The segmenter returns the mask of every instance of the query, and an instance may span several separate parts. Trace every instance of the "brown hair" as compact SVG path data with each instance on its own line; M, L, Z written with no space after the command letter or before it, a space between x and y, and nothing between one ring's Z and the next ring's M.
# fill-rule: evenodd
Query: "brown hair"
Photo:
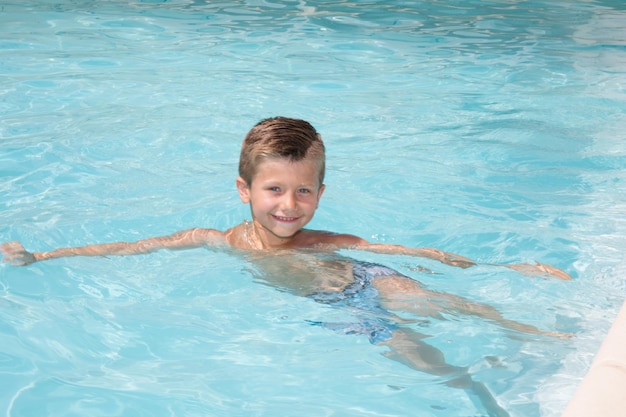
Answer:
M320 135L311 124L303 120L281 117L275 117L261 120L250 130L243 141L239 164L239 174L249 186L256 173L256 169L259 163L268 158L286 158L294 163L305 159L316 161L319 166L319 185L323 184L325 172L325 148Z

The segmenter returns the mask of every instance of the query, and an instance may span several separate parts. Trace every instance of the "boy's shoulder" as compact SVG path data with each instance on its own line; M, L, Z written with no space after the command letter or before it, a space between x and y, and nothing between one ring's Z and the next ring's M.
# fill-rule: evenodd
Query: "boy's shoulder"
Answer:
M301 232L301 240L300 245L304 247L325 246L331 246L340 248L345 247L349 247L366 244L368 242L357 236L349 234L343 234L320 230L313 230L303 229Z

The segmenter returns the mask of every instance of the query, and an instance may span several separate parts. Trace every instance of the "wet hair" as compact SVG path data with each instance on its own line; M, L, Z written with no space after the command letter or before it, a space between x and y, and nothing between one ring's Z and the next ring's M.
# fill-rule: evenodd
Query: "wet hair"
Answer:
M321 137L310 123L303 120L284 117L274 117L262 120L250 130L243 141L239 164L239 174L250 186L256 173L258 165L265 160L273 158L285 158L292 162L296 162L304 160L310 160L318 163L319 171L319 186L323 184L325 172L325 148Z

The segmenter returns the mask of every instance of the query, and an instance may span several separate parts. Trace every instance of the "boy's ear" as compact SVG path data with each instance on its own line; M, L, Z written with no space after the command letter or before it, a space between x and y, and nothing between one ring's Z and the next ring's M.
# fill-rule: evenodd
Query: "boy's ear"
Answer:
M250 201L250 188L246 181L241 177L239 176L236 180L236 184L240 197L241 201L245 204L248 204Z

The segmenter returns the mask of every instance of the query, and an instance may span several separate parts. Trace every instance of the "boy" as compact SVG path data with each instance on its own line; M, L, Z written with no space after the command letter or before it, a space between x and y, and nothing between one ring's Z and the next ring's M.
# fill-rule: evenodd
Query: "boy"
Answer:
M236 185L242 202L250 205L252 219L225 231L197 228L181 231L168 236L149 238L130 243L123 242L57 249L49 252L28 252L17 242L4 243L1 248L5 262L20 265L61 257L141 254L163 249L180 249L206 246L231 248L244 253L264 271L263 278L298 294L309 296L322 303L346 304L363 313L365 317L357 323L316 323L346 333L366 334L372 342L386 345L391 348L388 356L416 369L449 378L448 385L466 389L480 400L490 415L507 416L483 385L474 381L465 369L447 364L439 350L423 342L426 336L400 326L404 321L390 311L400 311L441 318L441 313L451 309L484 318L516 331L559 336L559 334L542 332L535 327L505 319L492 307L472 302L461 297L425 289L416 281L382 265L361 262L331 254L338 249L355 249L387 254L402 254L433 259L449 265L466 268L476 264L468 258L430 248L408 248L400 245L374 244L352 235L305 229L313 217L324 191L325 149L321 137L307 121L276 116L261 121L250 130L243 142ZM543 264L500 265L530 275L548 275L563 279L571 279L565 271ZM372 310L378 314L371 318Z
M178 232L168 236L150 238L131 243L124 242L58 249L50 252L29 253L17 242L4 243L0 248L5 257L4 261L17 265L27 265L34 262L68 256L89 256L126 255L147 253L161 249L181 249L205 246L227 246L244 250L265 250L311 248L330 251L346 248L391 254L403 254L433 259L450 265L466 268L475 264L471 259L430 248L409 248L398 245L374 244L352 235L304 229L305 225L312 219L324 191L325 149L321 137L307 121L280 117L263 120L253 127L244 140L240 156L239 173L236 184L241 200L251 206L252 222L247 221L224 232L213 229L195 228ZM499 265L530 275L549 275L562 279L572 279L567 273L551 266L539 263L535 265L525 264Z

